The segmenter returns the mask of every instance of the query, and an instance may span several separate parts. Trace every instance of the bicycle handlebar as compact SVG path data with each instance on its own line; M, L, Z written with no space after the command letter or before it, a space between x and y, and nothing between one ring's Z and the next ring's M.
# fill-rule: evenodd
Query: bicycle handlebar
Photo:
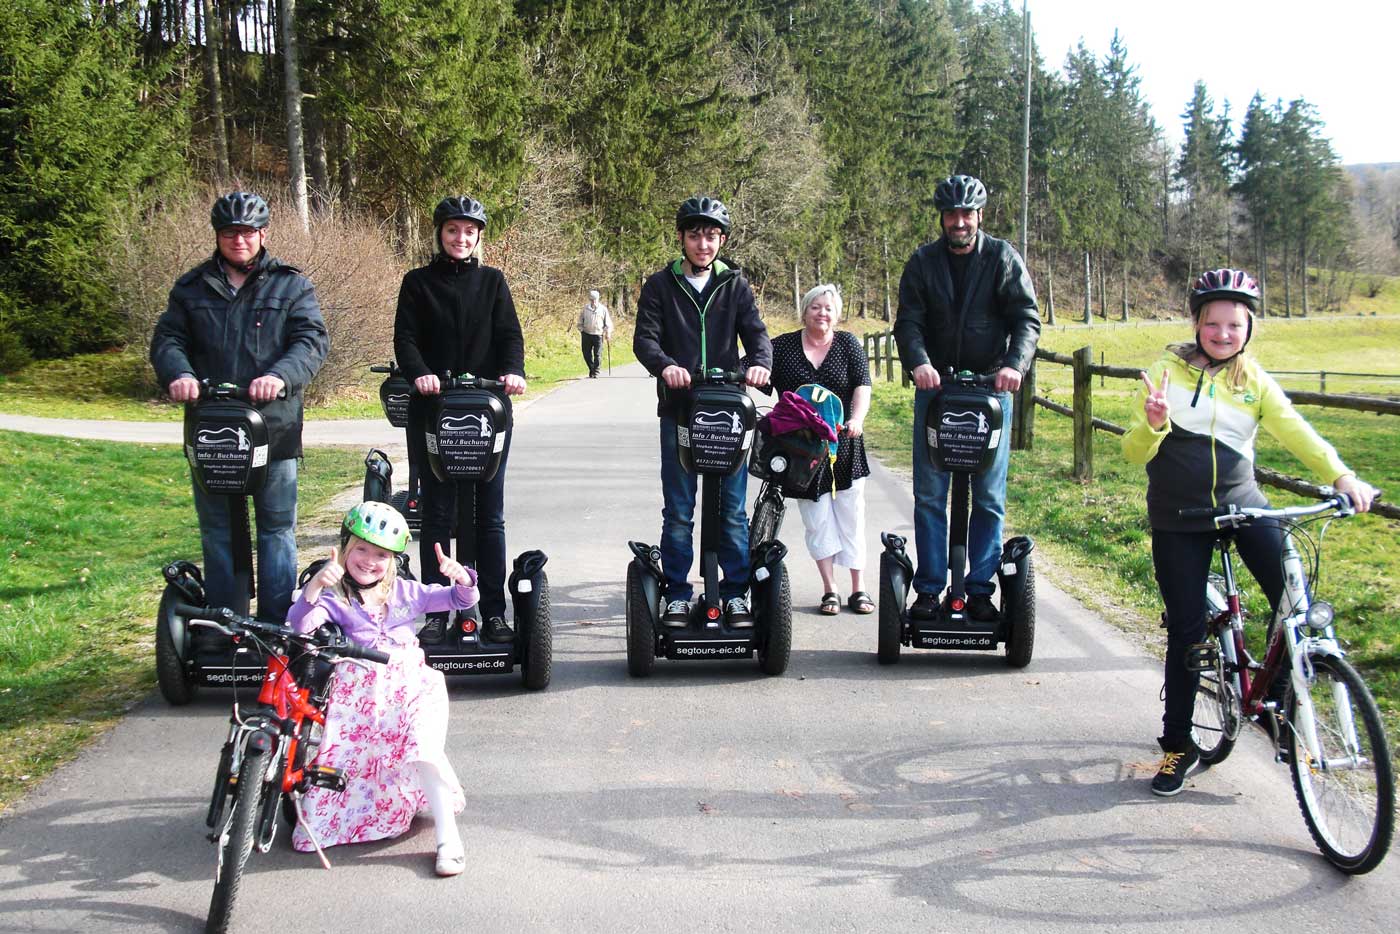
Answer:
M194 625L206 624L230 636L236 636L244 633L265 635L288 642L293 642L313 651L385 664L390 660L385 652L348 642L338 645L322 644L312 633L301 633L285 625L267 622L239 615L231 609L222 607L203 607L179 603L173 608L176 614L189 620Z
M1279 508L1243 507L1232 505L1225 507L1196 507L1177 510L1178 518L1185 519L1211 518L1216 528L1235 527L1262 519L1293 519L1333 512L1339 517L1351 516L1355 512L1349 496L1338 491L1328 498L1313 505Z

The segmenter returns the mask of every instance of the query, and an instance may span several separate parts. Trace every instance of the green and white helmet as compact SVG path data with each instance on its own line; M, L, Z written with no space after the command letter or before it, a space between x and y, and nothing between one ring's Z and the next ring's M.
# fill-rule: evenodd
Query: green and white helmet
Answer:
M388 504L375 501L366 501L350 509L342 523L340 539L343 550L352 535L381 548L397 554L405 551L411 539L407 522L401 513Z

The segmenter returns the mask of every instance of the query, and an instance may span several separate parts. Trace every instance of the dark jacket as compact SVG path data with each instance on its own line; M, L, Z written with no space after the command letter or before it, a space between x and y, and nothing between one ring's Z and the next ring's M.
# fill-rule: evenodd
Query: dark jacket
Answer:
M906 263L899 286L899 306L894 331L903 367L910 372L922 364L986 373L1010 366L1024 374L1031 364L1040 331L1040 320L1032 281L1018 252L1006 241L990 237L979 231L967 266L963 307L953 308L953 288L946 237L920 247Z
M441 376L448 370L455 376L468 374L496 380L508 373L524 377L524 339L511 294L501 270L480 264L475 256L459 261L439 253L428 265L411 270L403 278L398 298L394 330L394 353L398 365L410 382L429 374ZM416 429L424 423L432 406L416 394L410 398L410 427Z
M677 365L691 371L714 368L738 370L740 360L735 338L741 339L750 365L772 369L772 347L751 289L741 270L716 260L704 292L698 296L685 279L679 259L646 279L638 301L633 346L635 356L657 380L658 415L674 414L660 376L668 366Z
M271 459L300 457L304 390L324 362L329 348L329 336L312 283L300 270L262 252L251 274L235 294L216 256L182 275L170 292L167 309L158 320L151 343L150 358L162 388L183 375L246 387L254 378L274 374L286 384L286 398L258 406L268 426ZM186 406L186 421L193 418L194 406Z

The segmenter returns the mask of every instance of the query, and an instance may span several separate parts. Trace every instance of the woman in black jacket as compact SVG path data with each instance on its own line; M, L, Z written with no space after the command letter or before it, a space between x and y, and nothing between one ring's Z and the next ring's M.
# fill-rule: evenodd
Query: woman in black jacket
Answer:
M420 565L425 583L448 583L439 575L435 544L449 552L455 509L455 485L438 481L427 464L424 430L430 406L424 397L441 392L439 375L450 370L453 375L469 375L502 380L507 397L525 392L523 336L511 295L501 270L482 265L475 254L488 218L482 203L466 196L444 197L434 211L437 252L427 265L407 272L400 287L395 321L394 347L397 364L418 391L410 402L409 451L422 479L422 527L420 535ZM510 642L514 635L505 622L506 553L503 496L509 446L509 432L498 471L490 481L476 486L476 551L484 641ZM506 398L507 419L511 408Z

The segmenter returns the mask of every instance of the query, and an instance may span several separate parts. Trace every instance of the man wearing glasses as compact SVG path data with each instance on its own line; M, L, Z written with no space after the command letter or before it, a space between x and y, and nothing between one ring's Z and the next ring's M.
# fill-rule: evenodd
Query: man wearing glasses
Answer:
M330 342L313 284L301 271L271 256L265 248L270 214L266 201L258 195L237 190L216 200L211 210L211 223L216 235L216 250L211 257L179 278L170 293L167 308L155 326L150 355L159 383L175 402L193 403L200 395L200 380L244 386L261 412L269 432L268 472L264 486L253 496L256 519L258 618L283 622L296 581L296 541L297 461L301 454L303 392L326 358ZM196 482L193 493L201 531L206 597L210 606L246 606L246 595L234 593L232 534L227 498L206 494Z

